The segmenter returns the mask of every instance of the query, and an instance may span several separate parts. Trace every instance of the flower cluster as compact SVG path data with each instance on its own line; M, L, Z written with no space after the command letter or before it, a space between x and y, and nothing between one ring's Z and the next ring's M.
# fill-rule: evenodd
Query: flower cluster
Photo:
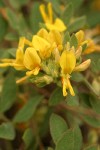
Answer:
M21 79L20 79L16 82L19 83L27 78L34 79L32 80L36 83L43 82L45 81L47 85L48 84L52 82L54 82L63 87L63 95L66 96L67 94L68 89L73 97L75 94L72 86L70 81L71 75L72 72L81 71L83 71L89 67L91 60L89 59L85 61L80 63L80 60L82 53L83 48L85 47L85 51L88 47L89 40L84 40L84 32L80 30L80 31L75 34L74 33L74 38L76 38L76 40L77 44L73 44L76 42L71 43L73 42L70 40L69 41L65 39L64 34L56 30L47 31L47 30L43 28L41 29L40 29L36 35L33 35L31 42L24 37L20 38L18 47L16 53L16 58L14 59L2 59L0 60L1 62L0 67L4 67L11 66L15 68L17 70L26 71L26 76Z

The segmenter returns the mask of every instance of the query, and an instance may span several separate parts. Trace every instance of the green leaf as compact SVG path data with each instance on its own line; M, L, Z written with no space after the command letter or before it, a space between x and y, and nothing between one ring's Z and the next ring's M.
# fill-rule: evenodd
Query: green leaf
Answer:
M71 76L71 80L75 81L76 82L82 82L84 79L83 75L80 73L74 72L76 73L72 73Z
M66 31L64 35L63 45L64 43L64 45L68 43L66 42L70 42L70 35L68 31Z
M79 99L77 94L76 93L75 91L75 96L71 96L69 93L67 97L66 96L66 101L67 105L72 106L79 106Z
M50 147L49 146L47 150L54 150L54 149Z
M52 108L48 108L48 109L45 113L44 117L43 118L43 122L42 120L41 126L39 132L41 137L43 137L47 134L49 125L49 121L52 113L53 111L53 109ZM41 117L41 116L40 115L40 117ZM44 124L44 122L45 122L45 123Z
M53 140L55 143L56 145L58 141L62 136L68 129L68 127L66 123L63 118L62 118L59 116L55 114L52 114L50 120L50 129Z
M41 16L39 8L40 4L39 2L35 2L31 9L30 15L29 18L30 27L32 31L33 34L36 34L38 31L40 27L39 28L39 23L42 22L42 16Z
M84 121L86 122L93 127L98 128L100 128L100 117L98 117L98 119L92 116L91 117L89 116L83 115L85 116L82 116Z
M79 18L78 18L72 23L68 26L68 31L72 33L82 28L83 28L86 23L86 18L87 17L83 16Z
M79 6L80 8L80 6L83 2L83 0L68 0L69 4L71 2L73 5L73 9L74 11L78 9Z
M92 71L95 73L99 73L100 71L100 53L93 53L86 56L87 59L91 59L91 66L90 66Z
M13 75L14 74L9 74L9 75L6 79L4 83L1 97L0 104L0 112L4 112L11 108L11 107L15 101L16 99L16 88L17 90L15 78Z
M9 0L10 5L16 9L18 9L20 6L18 0L17 1L15 0Z
M71 3L69 4L68 4L61 15L61 19L62 19L66 26L70 23L71 18L73 14L73 8Z
M16 0L18 1L14 0L9 0L11 5L15 8L17 8L17 9L22 6L27 4L30 0Z
M17 34L13 33L11 33L11 30L9 34L8 32L5 36L5 39L9 41L18 41L19 38Z
M6 12L9 24L14 30L18 30L16 31L20 34L18 35L24 36L26 31L27 31L27 25L23 15L21 14L17 14L9 8L6 8ZM17 18L19 19L16 19Z
M82 147L82 140L83 142L81 131L79 127L77 126L75 127L74 128L74 132L73 130L74 134L74 150L80 150Z
M30 0L17 0L20 6L26 5Z
M84 149L85 150L99 150L97 145L92 145L94 146L90 146Z
M16 48L9 48L11 49L7 49L8 53L15 58L16 56Z
M33 130L31 128L27 128L29 129L26 129L24 133L22 138L25 144L25 148L29 150L30 146L32 148L34 146L34 142L35 138L34 140Z
M18 29L17 29L20 36L25 36L27 38L26 32L27 34L28 32L28 27L25 19L23 15L24 14L19 14L18 17L19 18L18 21L18 27L19 25Z
M35 111L37 106L38 106L40 102L43 98L42 96L38 95L36 96L32 97L34 98L29 99L27 103L24 105L22 109L18 111L18 112L15 116L13 121L17 123L24 122L28 121L33 115Z
M0 0L0 6L1 8L5 6L4 2L2 1L4 0Z
M85 44L82 45L82 52L84 52L86 50L87 46L86 42Z
M57 141L56 149L54 150L68 150L66 149L71 150L80 150L82 146L82 137L81 132L79 128L80 127L76 127L72 129L70 129L66 132L65 132L61 138L62 139L59 139L58 143Z
M1 28L0 35L0 41L2 41L6 33L7 29L8 26L6 21L5 21L1 15L0 13L0 30Z
M100 114L100 100L92 96L89 98L90 103L92 106L93 110L99 114Z
M64 133L62 137L58 142L55 150L68 150L66 149L70 150L73 150L74 148L73 144L74 140L74 135L72 130L68 130L68 131Z
M59 87L55 89L51 95L49 101L49 105L53 105L53 106L58 104L64 100L64 98L62 92L62 88Z
M90 27L94 27L98 24L100 24L100 17L99 13L100 13L99 11L93 11L93 10L87 14L87 21Z
M15 137L15 131L13 125L11 123L7 122L8 123L2 123L0 126L0 138L2 138L8 140L13 140Z
M15 19L19 17L9 8L6 8L6 12L9 25L14 29L16 30L17 28L17 31L19 27L18 23L18 19Z
M78 45L78 41L74 33L71 37L70 46L72 47L73 45L76 49Z

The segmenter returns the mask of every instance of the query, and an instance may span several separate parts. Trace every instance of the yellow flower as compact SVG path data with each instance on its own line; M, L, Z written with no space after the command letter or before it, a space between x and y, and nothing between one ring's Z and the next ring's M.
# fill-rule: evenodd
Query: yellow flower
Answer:
M95 51L100 52L100 45L96 44L95 44L93 40L89 40L88 46L83 53L84 54L89 54L95 52Z
M87 48L84 50L83 54L89 54L95 51L100 52L100 45L94 43L94 41L90 39L85 40L85 35L83 31L81 30L79 31L74 35L77 37L78 42L78 46L83 46L81 45L87 44Z
M30 47L26 49L24 56L24 66L29 70L31 71L27 71L26 74L27 75L29 76L33 74L33 75L37 75L39 73L41 61L40 57L38 56L37 52L34 48Z
M61 19L57 18L56 17L55 21L53 21L53 17L52 4L50 3L49 2L47 7L48 11L48 16L45 10L45 5L44 4L40 5L40 11L46 26L48 30L56 30L60 32L62 32L66 30L66 27Z
M72 87L69 79L70 77L70 75L75 67L76 63L76 60L75 55L72 51L68 51L67 50L63 51L63 52L60 58L60 64L62 77L63 91L63 95L66 96L67 95L67 91L65 90L69 89L72 96L76 95L75 94Z
M60 35L59 31L53 30L49 32L47 32L47 29L46 31L43 27L42 30L41 28L37 34L39 36L43 38L48 41L51 45L51 49L57 48L58 50L62 50L63 48L62 41L63 43L63 38L61 34Z
M26 76L18 80L17 83L19 83L25 80L30 76L33 75L37 75L39 73L41 60L37 53L37 52L32 46L32 42L29 41L23 37L21 37L19 41L18 48L16 52L16 59L2 59L0 60L2 63L1 62L0 67L4 67L11 66L15 68L17 70L30 70L26 72ZM26 43L29 46L25 51L24 53L24 47Z
M60 58L60 65L62 69L62 74L71 74L74 68L75 68L76 62L75 54L71 51L69 51L65 50L65 52L64 50Z
M17 70L21 70L25 69L25 67L23 63L24 54L23 50L25 41L25 38L23 37L21 37L19 41L18 50L17 48L16 55L16 59L1 59L0 61L4 63L0 64L0 67L5 67L12 66Z
M61 55L59 63L60 63L61 71L62 80L63 88L63 95L65 96L67 95L67 91L65 91L69 89L70 92L73 97L75 94L70 82L70 74L75 71L83 71L89 67L91 61L89 60L91 59L89 59L81 64L79 65L77 65L76 60L75 52L71 51L73 50L71 48L68 52L68 50L63 51Z
M43 38L38 36L39 35L34 35L32 39L32 43L35 50L39 52L39 54L42 59L46 59L46 58L50 57L51 53L51 45L48 41Z
M85 40L85 35L83 31L81 30L79 31L75 34L75 35L78 41L78 46L81 46L86 43L87 45L88 41L89 40Z

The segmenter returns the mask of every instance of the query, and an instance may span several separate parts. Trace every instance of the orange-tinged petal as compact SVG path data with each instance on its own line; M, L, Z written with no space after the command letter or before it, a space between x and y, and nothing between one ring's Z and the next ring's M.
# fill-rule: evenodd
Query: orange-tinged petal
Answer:
M78 40L78 45L82 45L81 44L84 40L84 38L85 36L83 31L81 29L80 31L75 34L75 35Z

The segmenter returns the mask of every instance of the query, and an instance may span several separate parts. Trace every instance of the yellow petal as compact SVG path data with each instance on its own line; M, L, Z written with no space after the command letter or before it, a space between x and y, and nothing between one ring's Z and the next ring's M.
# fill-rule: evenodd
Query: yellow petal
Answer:
M0 66L0 68L2 68L10 66L11 63L1 63Z
M88 46L83 53L84 54L89 54L95 51L96 49L96 47L94 46L96 46L93 40L89 39L88 42Z
M48 13L51 24L53 21L53 17L52 4L50 3L48 3Z
M36 51L34 48L29 47L29 48L26 49L24 57L24 64L27 69L31 70L35 69L35 68L40 66L41 60Z
M15 59L11 59L3 58L5 59L0 59L0 62L6 63L10 63L15 62Z
M15 69L20 70L26 69L25 68L23 62L24 58L24 54L23 50L18 48L16 52L16 58L15 63L21 65L23 67L15 67Z
M58 50L62 50L63 46L62 45L62 39L63 41L62 36L59 32L60 31L53 30L49 32L49 40L52 44L53 43L55 42L57 47L60 49Z
M27 71L26 74L27 76L36 75L39 73L40 67L37 67L31 71Z
M73 71L82 71L86 70L89 66L91 62L91 60L89 59L85 61L79 65L75 67Z
M51 54L51 49L50 51L51 44L46 40L36 35L34 37L33 35L32 44L33 42L33 46L38 52L39 50L39 53L42 59L48 58Z
M63 52L60 58L60 65L62 70L62 74L70 74L73 70L75 68L76 62L75 54L71 51L66 51L68 50L64 51Z
M67 90L69 90L71 95L74 96L75 96L75 95L74 91L72 87L68 76L67 76L63 78L63 83L62 81L63 85L63 96L67 96Z
M39 30L37 34L39 36L45 39L48 39L48 33L46 29L43 28Z
M70 94L73 96L75 96L75 94L70 82L69 78L67 82L68 82L68 87L70 91Z
M82 47L80 46L75 53L76 59L78 59L81 55L82 51Z
M25 76L21 78L16 81L16 84L23 83L28 77L29 76Z
M76 36L78 40L78 44L81 45L81 44L84 40L84 32L81 30L74 35Z
M50 43L46 40L36 35L34 37L33 35L32 43L35 49L38 51L50 48Z
M67 81L64 77L62 81L63 85L63 96L67 96L67 92L68 86Z
M18 48L22 50L23 50L25 42L25 37L21 37L19 40Z
M45 23L47 22L51 22L50 21L47 14L46 15L45 6L43 3L41 6L40 4L40 11L42 16Z
M58 18L57 18L53 24L49 23L46 23L46 26L48 30L56 30L60 32L62 32L66 30L67 28L64 24L62 20Z

